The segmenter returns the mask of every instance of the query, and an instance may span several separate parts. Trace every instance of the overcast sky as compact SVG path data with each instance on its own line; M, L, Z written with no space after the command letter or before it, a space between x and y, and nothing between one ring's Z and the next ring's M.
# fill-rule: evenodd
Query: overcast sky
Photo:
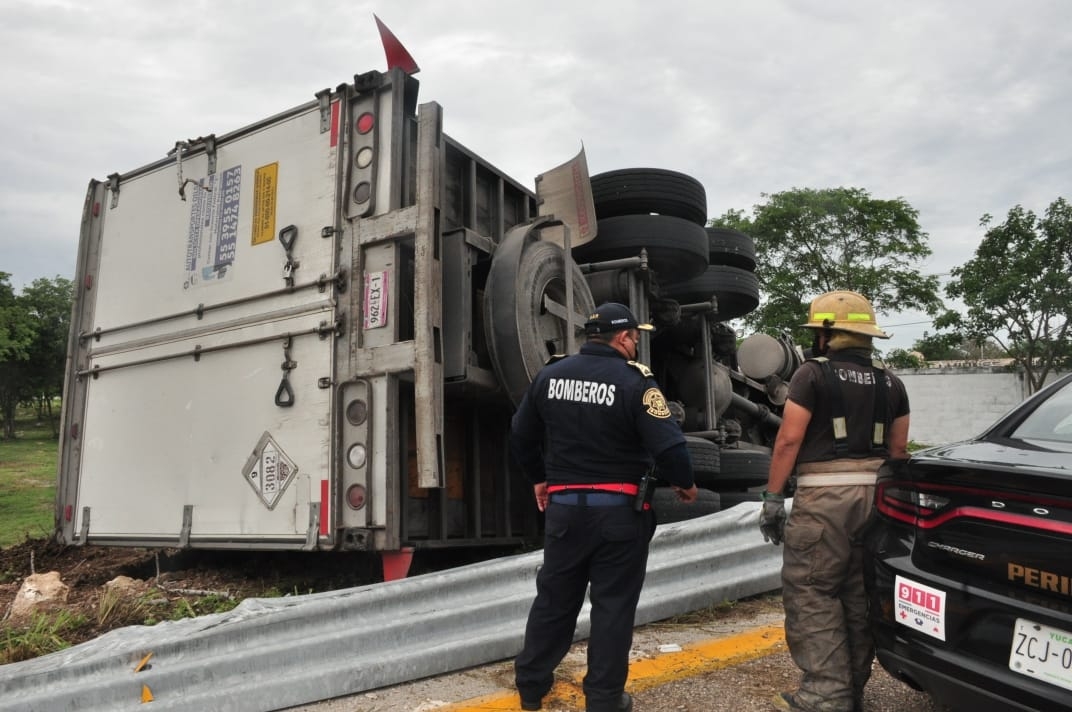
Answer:
M352 80L353 74L386 67L373 12L399 37L420 65L421 99L443 105L445 132L531 188L536 175L586 149L590 173L640 166L674 169L694 176L705 185L711 217L763 202L762 194L797 188L859 187L882 199L902 197L918 210L934 254L923 271L940 275L971 258L983 234L978 221L985 212L1001 220L1016 203L1041 214L1057 196L1072 197L1072 3L1064 0L886 0L631 1L627 0L454 0L333 1L0 0L0 265L17 291L38 277L73 276L81 211L89 179L127 171L164 157L179 139L227 132L310 100L316 91ZM918 313L880 316L895 338L886 347L907 348L930 327Z

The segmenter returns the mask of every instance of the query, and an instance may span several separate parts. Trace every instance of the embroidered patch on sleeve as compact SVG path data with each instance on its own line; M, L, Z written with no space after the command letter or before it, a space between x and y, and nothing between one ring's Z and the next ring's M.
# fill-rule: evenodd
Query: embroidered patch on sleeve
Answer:
M657 418L669 418L671 413L664 396L658 388L650 388L644 392L642 399L643 404L647 407L648 414Z

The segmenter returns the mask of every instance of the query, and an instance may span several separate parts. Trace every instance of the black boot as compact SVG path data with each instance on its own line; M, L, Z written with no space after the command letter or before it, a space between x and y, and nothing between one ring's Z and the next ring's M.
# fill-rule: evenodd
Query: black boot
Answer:
M633 705L633 700L631 695L627 692L623 692L616 708L616 712L631 712ZM586 711L591 712L591 708L586 705Z

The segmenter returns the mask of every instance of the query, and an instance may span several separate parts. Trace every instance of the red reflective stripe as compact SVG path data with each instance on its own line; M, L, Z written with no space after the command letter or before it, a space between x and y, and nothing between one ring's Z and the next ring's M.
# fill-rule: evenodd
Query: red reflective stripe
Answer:
M329 532L329 483L327 479L322 479L320 483L320 495L321 493L320 510L319 533L322 536L327 536Z
M634 483L618 483L598 484L592 483L590 484L550 485L546 488L548 493L552 493L575 490L600 491L618 493L630 495L636 495L638 491L638 485Z
M331 106L330 133L330 147L336 147L338 143L339 133L340 111L340 103L337 99Z

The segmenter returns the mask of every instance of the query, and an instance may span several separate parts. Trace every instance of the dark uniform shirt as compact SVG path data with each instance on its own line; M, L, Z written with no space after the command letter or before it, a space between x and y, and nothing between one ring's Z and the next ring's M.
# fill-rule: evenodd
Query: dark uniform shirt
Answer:
M871 443L874 421L875 372L871 366L871 353L866 349L847 349L829 352L827 356L841 390L847 424L849 457L888 457L889 424L895 419L909 414L909 404L904 385L899 378L885 369L878 371L888 388L885 451L871 452ZM812 413L797 460L800 463L827 461L839 458L835 453L831 406L827 382L821 363L809 359L799 368L790 381L788 398Z
M532 483L572 484L637 482L660 454L672 447L685 442L681 429L673 419L658 385L643 366L628 361L609 345L589 342L582 345L579 353L548 364L542 369L528 389L512 421L512 449ZM673 485L689 488L693 483L671 481Z

